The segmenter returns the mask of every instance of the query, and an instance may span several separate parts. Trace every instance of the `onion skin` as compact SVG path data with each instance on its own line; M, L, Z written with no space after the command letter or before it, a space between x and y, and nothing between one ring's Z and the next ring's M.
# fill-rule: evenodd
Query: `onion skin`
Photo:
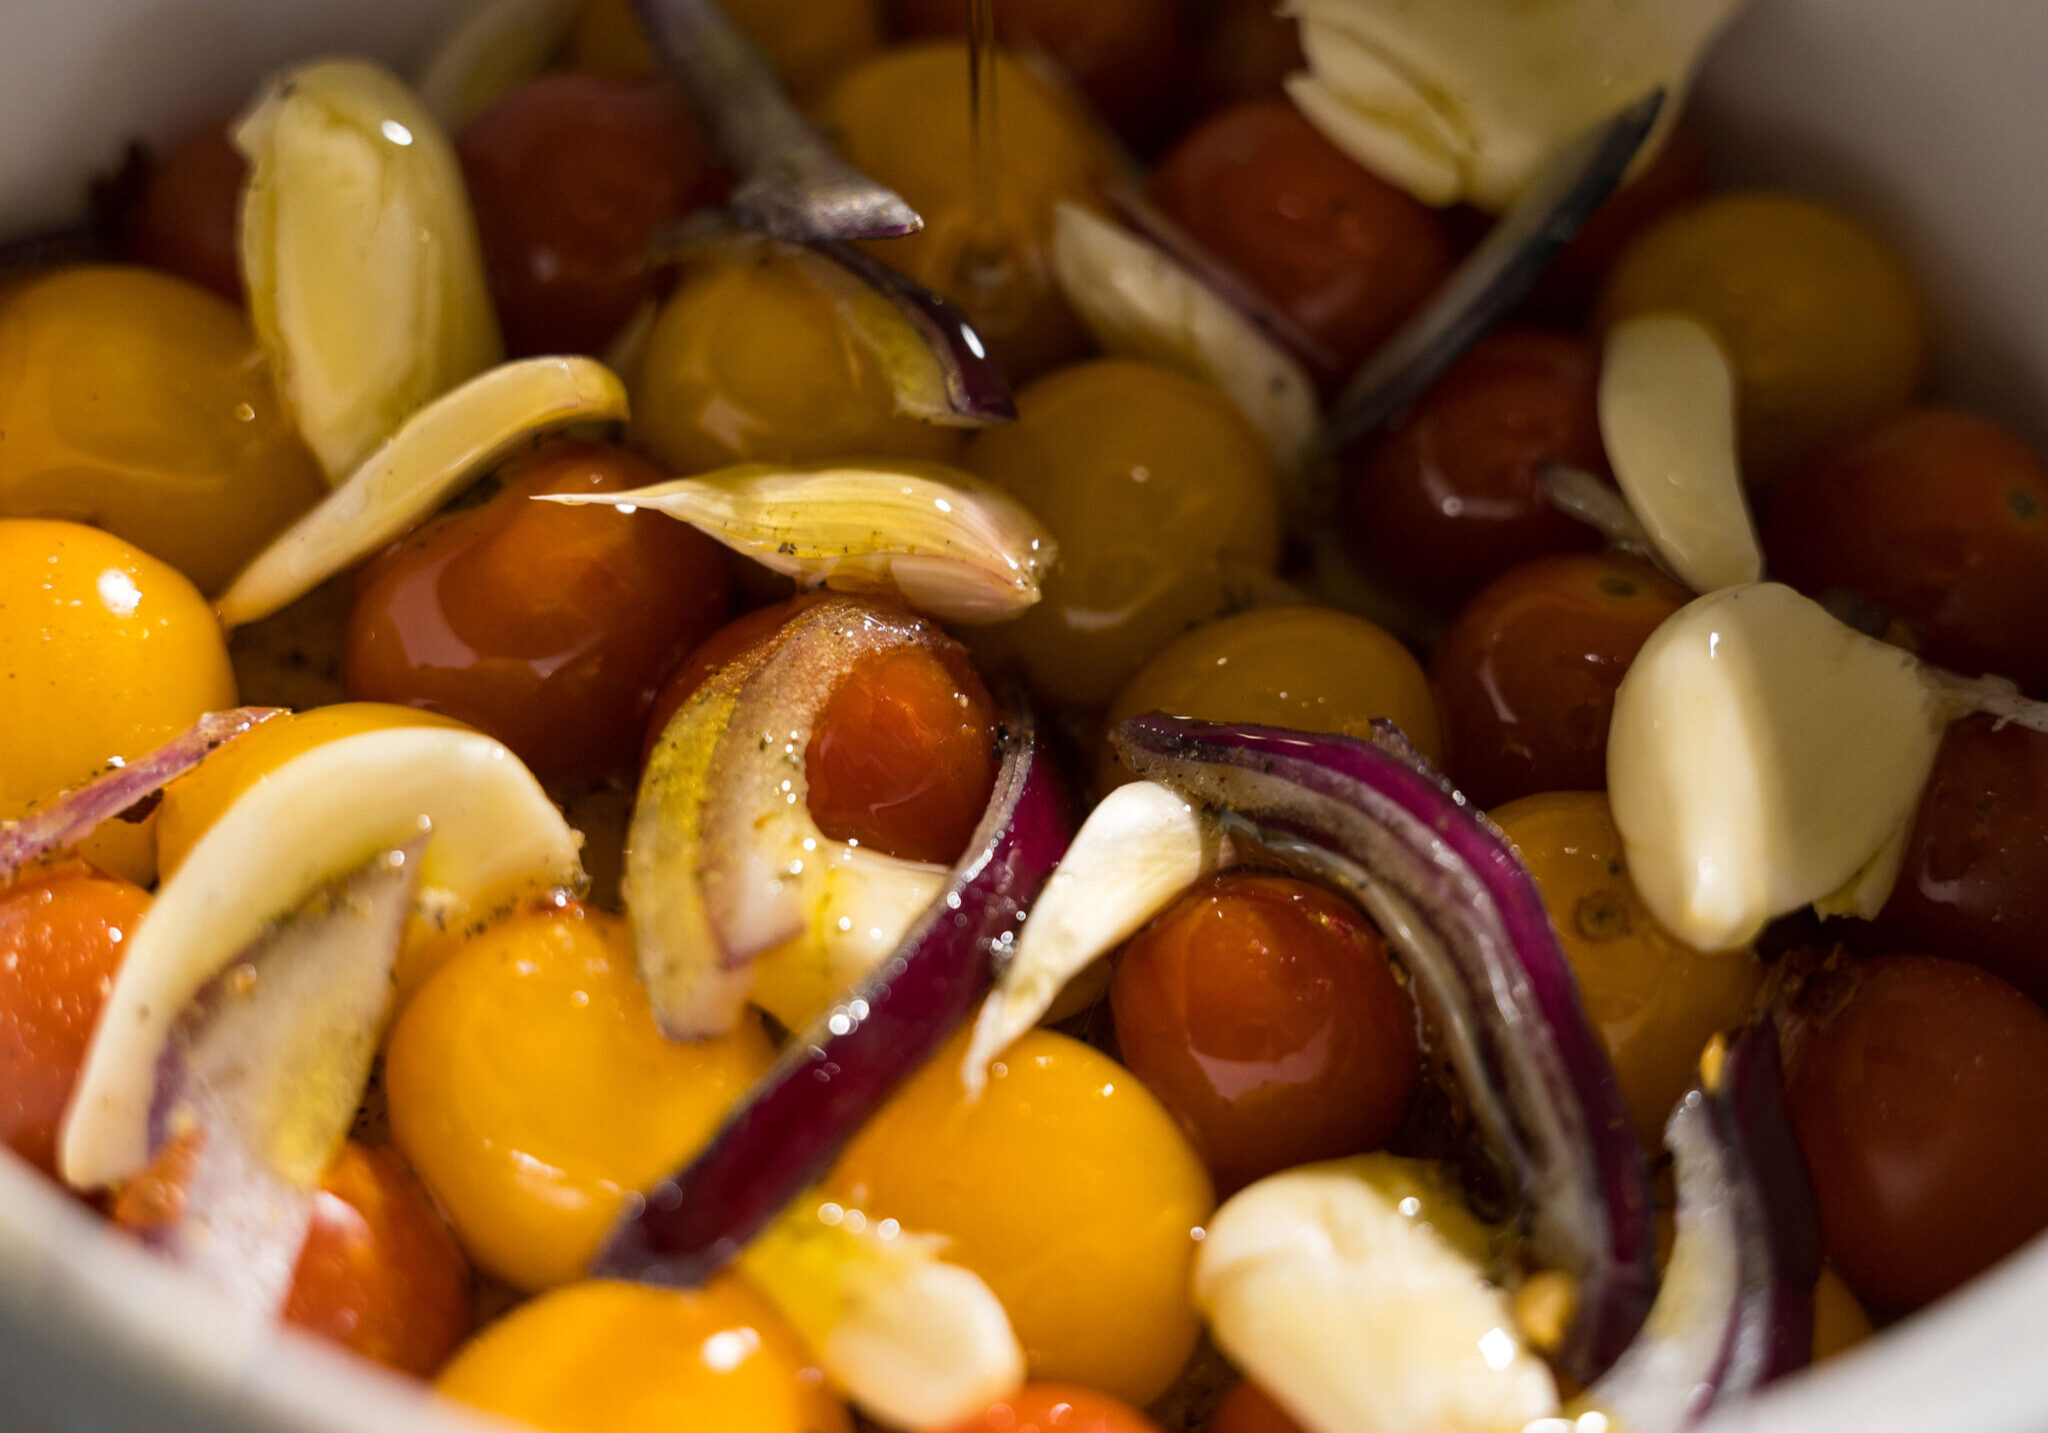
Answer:
M1127 719L1111 735L1124 763L1138 774L1232 813L1225 827L1358 897L1401 950L1422 1000L1433 1006L1476 1114L1528 1203L1537 1252L1578 1280L1578 1311L1557 1360L1572 1377L1588 1383L1619 1356L1644 1320L1655 1289L1647 1165L1629 1122L1614 1071L1580 1004L1577 987L1534 882L1505 839L1417 755L1391 723L1377 722L1373 741L1255 726L1199 722L1156 714ZM1388 929L1387 914L1424 929L1411 941Z
M676 1286L694 1286L718 1271L792 1199L818 1180L865 1119L972 1015L988 990L1030 904L1064 851L1071 832L1069 811L1027 718L1018 712L1007 721L1007 749L986 816L944 892L907 935L894 956L807 1031L803 1031L692 1163L651 1190L621 1221L592 1267L592 1275Z

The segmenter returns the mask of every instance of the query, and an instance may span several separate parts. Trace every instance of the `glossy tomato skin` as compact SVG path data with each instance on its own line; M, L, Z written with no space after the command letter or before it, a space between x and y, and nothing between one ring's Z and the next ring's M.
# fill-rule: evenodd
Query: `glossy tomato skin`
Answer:
M502 322L509 356L598 352L655 289L646 253L655 231L710 197L712 181L705 143L684 99L667 83L622 81L585 75L550 75L516 89L471 122L457 139L457 152L472 199L495 306Z
M1213 878L1185 894L1122 948L1111 988L1111 1004L1124 1061L1168 1107L1203 1159L1222 1195L1291 1165L1370 1150L1386 1142L1403 1117L1419 1076L1412 1002L1392 973L1383 942L1357 911L1335 895L1287 876L1236 872Z
M1651 631L1691 598L1685 589L1637 559L1605 553L1547 557L1511 570L1480 591L1460 612L1435 648L1429 669L1441 716L1450 775L1468 797L1486 808L1535 792L1605 790L1607 737L1616 688Z
M1974 967L1930 956L1894 955L1866 959L1849 966L1850 991L1837 1007L1819 1017L1793 1055L1788 1094L1797 1139L1812 1174L1826 1254L1861 1301L1875 1310L1902 1316L1940 1297L1998 1261L2048 1225L2048 1016L2015 988Z
M1132 1406L1108 1395L1076 1385L1029 1383L1015 1394L991 1405L985 1412L953 1426L947 1433L1162 1433L1158 1425Z
M1362 168L1326 140L1285 100L1261 100L1233 106L1207 118L1170 150L1152 176L1151 195L1159 207L1282 309L1325 351L1329 362L1318 365L1325 384L1339 384L1441 283L1452 263L1450 244L1437 213Z
M1349 450L1339 461L1342 517L1350 549L1370 576L1430 604L1451 607L1513 566L1551 553L1596 551L1602 540L1594 530L1557 510L1545 497L1541 473L1547 464L1565 464L1609 476L1596 413L1599 352L1585 340L1542 330L1506 328L1484 335L1391 429Z
M1233 1386L1219 1404L1209 1426L1209 1433L1304 1433L1300 1426L1258 1385L1246 1378Z
M1765 516L1763 538L1773 575L1811 594L1841 589L1869 600L1902 625L1924 657L1969 675L1991 672L2010 677L2032 692L2048 691L2048 506L2048 463L2014 435L1988 420L1953 409L1917 408L1897 414L1787 479Z
M239 259L239 201L248 166L231 141L225 124L199 130L184 140L152 175L127 222L124 247L132 261L186 277L238 305L244 301Z
M654 701L643 740L641 763L643 768L667 724L688 699L713 673L766 639L799 612L825 595L822 590L754 609L732 618L694 647L663 684Z
M548 444L504 473L500 490L480 505L449 512L389 547L360 573L348 627L346 669L352 696L436 710L497 737L543 777L579 778L627 768L638 749L648 710L666 673L725 618L729 580L721 551L711 540L664 516L531 501L538 493L619 491L659 482L663 475L642 459L609 445L562 441Z

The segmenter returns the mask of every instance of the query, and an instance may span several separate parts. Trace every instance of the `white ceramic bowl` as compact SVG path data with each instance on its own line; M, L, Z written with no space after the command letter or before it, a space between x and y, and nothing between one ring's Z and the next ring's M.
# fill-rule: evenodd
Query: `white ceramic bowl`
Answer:
M1847 203L1905 246L1938 312L1936 387L2048 441L2048 172L2035 148L2048 134L2048 5L2032 0L1755 0L1716 53L1698 103L1731 179L1780 183ZM435 1405L415 1388L300 1337L239 1316L131 1246L0 1149L0 1431L19 1433L450 1433L486 1426ZM324 51L417 57L452 6L451 0L0 0L0 235L62 220L78 210L84 178L112 161L132 134L163 141L234 107L265 67ZM2038 1239L1995 1272L1881 1338L1714 1420L1716 1433L1929 1433L2040 1433L2048 1428L2048 1239Z

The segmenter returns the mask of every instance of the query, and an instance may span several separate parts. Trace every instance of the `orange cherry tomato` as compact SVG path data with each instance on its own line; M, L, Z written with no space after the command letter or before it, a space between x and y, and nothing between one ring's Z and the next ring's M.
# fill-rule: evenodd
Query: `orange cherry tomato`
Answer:
M128 257L135 262L168 271L202 285L238 306L244 301L239 258L239 201L248 166L229 138L227 125L218 125L199 130L183 141L151 176L129 221L124 239Z
M1162 1433L1158 1425L1138 1410L1117 1399L1084 1387L1044 1383L1028 1384L1016 1394L991 1405L985 1412L955 1425L948 1433Z
M655 231L710 197L706 143L683 97L667 82L633 83L590 75L546 75L510 93L466 126L456 145L473 205L493 295L510 357L563 352L597 353L655 289L646 253Z
M54 1176L55 1136L128 937L149 908L150 896L141 887L78 862L26 874L0 891L0 1141L36 1167Z
M1151 195L1164 211L1287 313L1329 352L1321 377L1330 384L1341 382L1437 287L1452 266L1450 245L1437 213L1355 164L1283 99L1239 104L1207 118L1168 153L1152 176Z
M1606 747L1615 690L1643 642L1692 595L1642 561L1613 554L1549 556L1510 570L1472 598L1441 638L1428 668L1442 718L1449 773L1468 797L1486 808L1535 792L1606 789Z
M1541 469L1557 462L1608 475L1600 434L1596 404L1599 353L1584 340L1535 330L1499 329L1482 338L1389 430L1344 455L1340 467L1342 517L1350 547L1370 575L1426 602L1450 607L1518 563L1553 553L1596 550L1602 541L1594 530L1557 510L1544 495Z
M2013 434L1986 419L1952 409L1909 409L1875 426L1825 459L1787 477L1766 515L1763 536L1772 575L1812 594L1840 590L1867 599L1898 623L1925 657L1968 674L1999 673L2038 693L2048 690L2048 493L2048 462Z
M1194 887L1125 944L1118 958L1110 998L1123 1059L1177 1118L1223 1195L1289 1165L1374 1150L1392 1136L1420 1078L1412 1002L1391 971L1384 942L1358 912L1334 895L1290 877L1228 872Z
M1302 1433L1301 1427L1258 1385L1246 1378L1233 1386L1219 1404L1209 1424L1208 1433Z
M1825 1252L1860 1300L1886 1314L1907 1314L1961 1285L2048 1226L2048 1014L2003 980L1970 966L1929 956L1897 955L1856 961L1845 972L1853 987L1834 1009L1822 1015L1793 1055L1788 1091L1795 1134L1812 1176Z
M361 572L348 626L346 667L350 693L358 698L420 707L459 719L501 740L543 777L583 777L626 767L636 752L655 693L670 669L725 618L728 578L722 551L710 539L657 513L622 514L602 507L571 508L530 500L538 493L619 491L659 482L663 474L638 457L609 445L555 441L504 473L501 489L483 504L447 513L392 545Z
M300 1254L283 1319L382 1364L419 1377L431 1377L468 1334L471 1322L469 1266L435 1206L395 1151L348 1141L324 1175L307 1241Z
M774 633L793 616L825 595L822 589L752 610L733 618L691 651L666 681L655 699L646 729L640 758L643 767L669 721L688 699L713 673Z

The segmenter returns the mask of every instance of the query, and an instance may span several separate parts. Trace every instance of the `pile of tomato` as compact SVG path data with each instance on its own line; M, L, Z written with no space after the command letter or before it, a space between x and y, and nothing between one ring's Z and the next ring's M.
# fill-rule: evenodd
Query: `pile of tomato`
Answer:
M1709 192L1700 138L1682 121L1654 163L1599 213L1510 322L1481 339L1411 410L1337 459L1336 557L1382 623L1310 599L1327 573L1284 521L1272 456L1220 391L1157 366L1097 356L1048 275L1050 205L1095 197L1115 159L1073 102L1009 60L997 74L1001 204L985 213L968 156L964 0L811 0L730 5L848 157L921 210L925 233L872 251L962 303L1018 386L1018 421L969 434L897 415L885 375L802 265L772 246L713 248L663 268L649 240L728 185L691 110L659 79L623 0L589 0L554 71L509 93L455 136L509 353L605 352L632 329L626 430L547 440L301 607L225 645L205 600L323 487L253 352L234 247L241 160L217 126L166 155L125 221L123 261L10 277L0 302L0 819L245 698L311 708L258 730L172 788L149 825L113 824L72 857L0 889L0 1141L43 1169L124 939L198 835L261 772L325 739L381 726L458 721L503 741L591 824L595 889L406 954L376 1095L326 1180L287 1319L471 1402L552 1428L652 1429L677 1408L702 1425L816 1431L850 1426L798 1339L734 1276L689 1293L577 1281L626 1199L695 1150L775 1053L764 1021L691 1045L658 1032L599 852L650 743L690 690L804 605L788 586L661 514L532 503L531 494L622 490L735 462L898 457L949 460L1018 497L1056 536L1063 557L1026 616L848 670L803 754L822 831L916 861L958 857L991 793L1001 684L1018 680L1057 727L1077 792L1121 781L1104 730L1143 710L1354 733L1387 716L1514 840L1542 889L1648 1149L1709 1036L1794 981L1805 1035L1789 1053L1791 1104L1827 1243L1821 1338L1911 1313L1989 1267L2048 1223L2048 737L1974 717L1948 733L1885 910L1875 921L1780 922L1755 950L1693 951L1657 926L1630 885L1602 787L1612 696L1638 647L1691 594L1546 502L1547 464L1606 473L1594 403L1603 328L1633 314L1677 308L1708 323L1736 370L1743 455L1771 573L1934 662L2048 691L2048 464L2000 425L1922 399L1926 323L1912 274L1857 218L1793 195ZM1220 1197L1282 1167L1427 1139L1424 1063L1406 979L1373 926L1339 897L1280 874L1233 871L1191 890L1120 950L1103 1000L1015 1047L972 1109L944 1056L877 1115L826 1184L843 1204L935 1233L1002 1298L1031 1362L1033 1385L976 1426L1134 1432L1143 1408L1226 1433L1288 1426L1263 1395L1196 1367L1189 1238ZM1330 393L1439 285L1487 220L1425 207L1340 154L1278 95L1295 40L1256 0L996 0L1006 40L1047 53L1150 168L1150 199L1288 317L1316 380ZM162 1169L103 1199L108 1217L145 1229L179 1193ZM725 1360L670 1356L739 1326L757 1335Z

